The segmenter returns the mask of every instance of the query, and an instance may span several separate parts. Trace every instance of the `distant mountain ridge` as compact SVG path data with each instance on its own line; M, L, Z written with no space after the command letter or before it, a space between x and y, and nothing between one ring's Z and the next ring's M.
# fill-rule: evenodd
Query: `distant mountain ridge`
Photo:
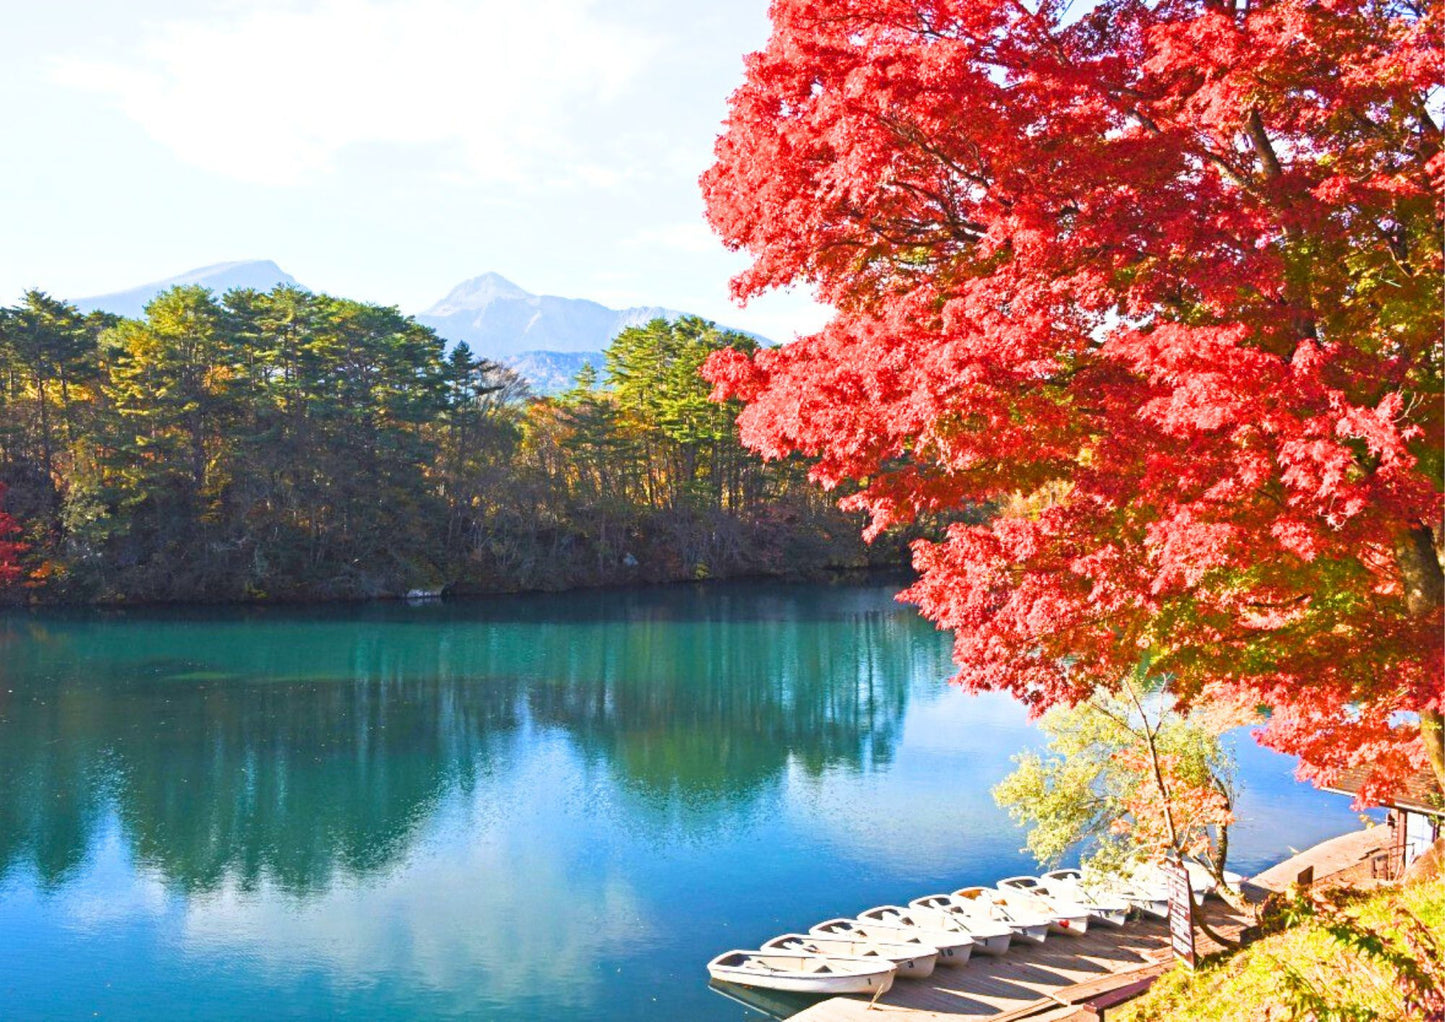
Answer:
M615 309L594 301L531 293L494 271L458 283L444 298L413 317L420 323L433 329L450 345L464 341L478 355L500 361L516 370L540 394L554 394L568 388L584 363L589 362L601 373L603 366L602 352L622 330L659 318L674 319L687 314L660 306L639 306ZM74 300L82 312L101 310L132 318L143 316L145 305L160 292L179 284L195 284L209 288L219 295L234 288L269 290L278 285L304 286L270 259L213 264L127 290ZM750 334L765 345L767 339Z
M595 352L604 348L622 330L657 318L674 319L684 313L656 306L613 309L593 301L530 293L497 273L487 273L457 285L447 296L414 318L450 341L465 342L480 354L501 360L532 351L563 352Z
M76 299L72 302L83 312L104 311L131 318L142 317L146 304L159 293L177 285L200 285L211 289L219 295L234 288L246 288L268 291L280 284L300 286L298 281L270 260L252 260L220 263L193 269L166 279L145 284L123 291Z
M572 387L584 365L589 364L596 370L600 381L605 369L605 357L602 351L582 352L528 351L502 358L502 362L526 380L533 393L542 396L554 396Z

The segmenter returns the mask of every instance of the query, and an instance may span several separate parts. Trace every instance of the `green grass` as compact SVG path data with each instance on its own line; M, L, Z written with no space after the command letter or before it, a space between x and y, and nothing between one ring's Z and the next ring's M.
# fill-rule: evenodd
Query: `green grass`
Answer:
M1145 996L1127 1006L1117 1017L1132 1022L1227 1022L1313 1018L1344 1021L1420 1019L1407 1008L1399 967L1387 960L1392 952L1435 959L1424 966L1427 972L1433 969L1437 984L1445 982L1445 964L1438 960L1445 936L1445 880L1439 879L1401 889L1384 889L1372 895L1345 903L1345 913L1373 935L1363 938L1384 954L1365 954L1326 931L1323 918L1305 914L1289 928L1272 933L1226 959L1214 963L1192 974L1180 966L1160 978ZM1398 911L1401 907L1413 914L1436 939L1433 949L1423 949L1417 934L1412 951Z

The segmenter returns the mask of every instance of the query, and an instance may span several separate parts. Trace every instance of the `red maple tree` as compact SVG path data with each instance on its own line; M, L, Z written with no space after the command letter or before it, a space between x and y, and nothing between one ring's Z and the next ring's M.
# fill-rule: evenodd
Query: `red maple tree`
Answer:
M722 351L707 366L718 396L743 398L742 438L767 456L804 452L825 487L855 479L872 533L925 512L982 504L995 512L984 525L952 525L944 542L915 546L919 581L903 595L954 636L960 683L1012 691L1036 710L1085 697L1094 685L1145 668L1186 702L1215 697L1267 707L1261 741L1299 756L1303 774L1324 782L1348 764L1374 768L1365 796L1377 796L1428 757L1445 787L1442 712L1441 132L1430 107L1442 79L1442 7L1403 0L1115 0L1076 15L1063 0L774 0L769 44L751 57L703 187L712 226L753 262L733 283L739 299L801 282L839 311L823 331L750 358Z
M22 571L19 561L19 556L26 547L10 538L21 532L18 522L2 508L6 489L5 484L0 484L0 589L20 578Z

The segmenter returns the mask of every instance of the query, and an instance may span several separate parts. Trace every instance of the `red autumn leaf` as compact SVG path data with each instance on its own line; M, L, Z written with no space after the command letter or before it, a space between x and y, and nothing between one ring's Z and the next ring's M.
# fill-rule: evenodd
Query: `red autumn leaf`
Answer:
M19 556L25 549L24 545L14 541L12 537L21 531L17 522L3 508L3 501L6 487L0 483L0 589L16 580L23 574L19 561Z

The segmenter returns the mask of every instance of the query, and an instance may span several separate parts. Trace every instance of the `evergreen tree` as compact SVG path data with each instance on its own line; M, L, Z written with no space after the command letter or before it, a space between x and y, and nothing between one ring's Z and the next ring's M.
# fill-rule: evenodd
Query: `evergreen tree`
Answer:
M73 306L50 297L44 291L27 290L20 304L0 319L0 352L8 370L5 390L8 404L24 409L10 435L19 441L19 453L35 455L47 478L54 475L57 448L75 438L71 395L76 386L87 384L95 377L95 321L87 321Z
M796 466L766 468L736 442L733 404L715 405L697 370L709 354L727 346L751 353L756 344L699 319L660 320L623 332L607 352L605 381L587 364L571 389L555 398L534 398L518 374L460 344L453 347L396 310L281 286L267 292L238 288L219 298L202 287L176 287L155 297L139 320L79 312L36 291L0 315L0 473L12 514L23 523L32 588L40 598L169 599L372 596L453 582L490 589L552 587L641 578L665 579L784 566L786 537L811 531L838 512L808 495ZM829 557L828 543L814 542L804 562Z
M203 515L225 481L224 462L228 449L232 415L228 401L230 384L237 374L236 353L229 336L222 329L222 312L209 290L196 286L178 286L156 297L147 305L145 321L125 321L108 333L106 344L113 352L106 392L118 425L117 465L123 486L133 502L174 502L192 515Z
M644 325L623 330L606 351L607 382L619 408L637 435L637 442L649 466L650 489L670 505L697 498L699 493L711 493L714 506L721 506L729 472L736 467L722 457L724 445L736 446L733 424L738 405L711 402L711 386L700 376L701 368L712 353L727 347L749 355L757 349L756 341L743 334L720 330L713 323L688 315L673 321L657 318ZM711 479L700 481L701 473L707 473Z

